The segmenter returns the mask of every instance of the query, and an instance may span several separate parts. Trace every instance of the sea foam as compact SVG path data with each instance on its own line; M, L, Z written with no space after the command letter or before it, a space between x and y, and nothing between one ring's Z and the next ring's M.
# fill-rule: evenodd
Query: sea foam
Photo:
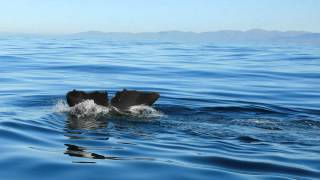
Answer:
M118 114L123 115L134 117L143 118L156 118L164 116L165 115L161 112L149 106L145 105L141 105L131 106L128 110L128 111L123 112L119 111L116 107L111 106L107 107L95 104L93 100L86 100L72 107L69 107L65 100L58 100L53 109L54 112L61 113L69 113L69 114L79 118L89 116L95 116L93 117L100 116L105 116L114 114L114 115Z

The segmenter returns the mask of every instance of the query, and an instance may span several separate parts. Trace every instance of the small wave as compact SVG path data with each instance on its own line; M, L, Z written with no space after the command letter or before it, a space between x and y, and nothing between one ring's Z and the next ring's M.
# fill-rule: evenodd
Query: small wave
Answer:
M262 141L258 139L250 136L242 135L244 136L239 136L237 139L242 142L249 143L254 143Z
M143 105L138 105L134 106L131 106L129 109L130 114L134 116L145 118L155 118L164 116L164 114L162 112L158 111L155 109L149 106Z
M110 108L102 106L95 104L93 100L87 100L80 103L70 108L64 100L59 100L56 104L53 109L54 112L61 113L71 113L69 114L78 118L89 116L93 116L106 115L110 112Z
M69 113L77 117L92 116L108 115L110 111L110 108L102 106L95 104L93 100L87 100L80 103L75 106L71 107Z
M297 120L292 120L291 123L292 123L296 126L298 126L306 128L320 128L320 121L316 120L308 119L299 119Z
M259 128L269 130L273 130L277 131L284 130L280 127L281 125L281 123L275 120L262 118L250 118L248 119L238 119L232 120L233 125L234 124L246 126L250 126Z
M17 62L20 61L28 59L26 58L17 56L5 55L0 55L0 60L5 60L13 62Z
M250 113L269 114L286 114L290 113L290 109L281 109L277 107L273 107L257 106L249 105L251 106L230 106L212 107L206 107L200 108L201 111L226 112L226 113L231 112L236 113L234 112L245 113Z
M112 106L106 107L99 105L95 104L93 100L86 100L70 108L64 100L59 100L56 104L53 109L54 112L61 113L68 113L73 116L80 118L90 116L90 117L105 116L113 114L117 114L124 115L141 118L156 118L164 116L165 115L161 112L149 106L143 105L138 105L130 107L128 111L124 112L119 111L117 108Z
M66 102L63 100L58 100L54 107L53 106L53 111L57 113L61 113L68 112L70 109Z

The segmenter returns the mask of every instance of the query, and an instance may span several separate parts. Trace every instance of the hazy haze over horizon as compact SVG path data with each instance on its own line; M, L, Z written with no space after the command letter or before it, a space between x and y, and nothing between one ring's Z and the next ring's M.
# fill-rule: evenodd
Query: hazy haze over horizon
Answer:
M74 33L86 31L121 32L149 32L170 31L174 30L179 31L205 32L209 31L230 30L242 30L258 29L288 31L299 31L320 32L320 14L318 10L320 9L320 1L314 0L307 0L303 1L295 0L284 0L280 1L272 0L262 0L258 2L253 0L245 0L241 1L231 0L227 1L207 0L192 0L178 1L162 0L156 1L138 0L134 1L126 0L119 1L105 0L72 0L66 1L60 0L52 1L30 0L12 0L10 1L1 1L0 14L1 19L0 24L0 32L27 33Z

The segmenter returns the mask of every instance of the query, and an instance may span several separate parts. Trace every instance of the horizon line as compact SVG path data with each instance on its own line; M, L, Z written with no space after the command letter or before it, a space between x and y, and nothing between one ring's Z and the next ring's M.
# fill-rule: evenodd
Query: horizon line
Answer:
M253 28L245 30L229 29L214 30L208 31L194 31L174 30L170 30L150 31L133 32L127 31L113 31L93 30L88 30L73 32L18 32L10 31L12 32L4 31L0 31L0 34L14 34L33 35L71 35L83 33L109 33L128 33L132 34L149 33L167 33L171 32L190 33L200 34L203 33L213 33L227 31L244 32L257 31L274 32L287 33L291 32L308 33L320 33L320 32L301 30L272 30L260 28Z

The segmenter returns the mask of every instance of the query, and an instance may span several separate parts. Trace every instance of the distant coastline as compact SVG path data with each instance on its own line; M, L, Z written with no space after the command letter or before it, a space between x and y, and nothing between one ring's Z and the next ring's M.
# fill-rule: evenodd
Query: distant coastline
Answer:
M35 34L21 33L0 33L0 37L25 36L54 36L65 37L88 38L104 38L117 40L118 39L130 39L128 40L136 39L149 40L180 41L192 41L215 42L251 42L264 43L268 42L277 43L288 43L311 44L320 44L320 33L311 32L303 31L275 31L259 29L253 29L245 31L231 30L226 30L207 32L196 32L174 31L147 32L140 32L136 33L126 32L110 32L94 31L90 31L75 33L66 34L48 35Z

